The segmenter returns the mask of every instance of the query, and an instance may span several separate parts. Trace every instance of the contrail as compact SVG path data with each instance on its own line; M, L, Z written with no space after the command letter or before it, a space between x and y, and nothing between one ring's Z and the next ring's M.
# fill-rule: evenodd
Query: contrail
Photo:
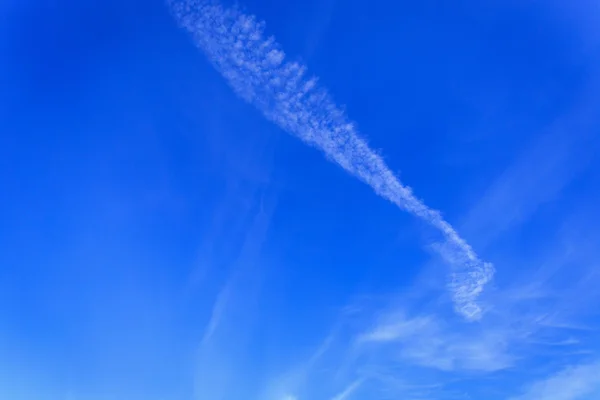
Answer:
M443 218L439 212L429 208L413 194L411 188L402 184L376 152L371 149L341 108L337 106L324 88L319 87L316 77L306 77L306 67L298 62L285 60L285 54L274 38L265 36L265 23L250 15L244 14L239 7L224 7L212 0L168 0L173 14L180 25L191 33L196 45L203 50L212 64L224 77L237 95L260 110L265 117L306 143L322 151L328 158L371 187L377 194L432 225L443 233L446 242L436 248L453 269L448 283L456 311L469 320L479 319L482 311L475 301L486 283L492 279L495 270L492 265L479 259L473 250Z
M363 383L363 379L358 379L352 383L341 392L331 399L332 400L345 400L349 398L362 384Z

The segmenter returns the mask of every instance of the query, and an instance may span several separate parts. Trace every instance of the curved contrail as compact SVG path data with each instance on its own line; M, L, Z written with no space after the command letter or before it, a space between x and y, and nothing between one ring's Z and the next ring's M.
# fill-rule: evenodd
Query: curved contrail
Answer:
M446 242L437 248L440 254L454 267L448 283L456 311L469 320L478 319L481 315L481 308L474 302L486 283L491 280L495 269L491 264L480 260L468 243L463 240L449 223L444 220L439 212L428 207L413 194L411 188L402 184L376 152L371 149L341 108L336 105L326 91L318 85L316 77L306 77L306 67L298 62L286 61L284 52L273 37L267 37L264 32L265 24L251 15L244 14L238 7L224 7L213 0L169 0L169 4L176 19L181 26L190 32L197 46L202 49L215 68L223 75L236 94L259 109L265 117L306 143L322 151L328 158L371 187L377 194L432 225L443 233Z

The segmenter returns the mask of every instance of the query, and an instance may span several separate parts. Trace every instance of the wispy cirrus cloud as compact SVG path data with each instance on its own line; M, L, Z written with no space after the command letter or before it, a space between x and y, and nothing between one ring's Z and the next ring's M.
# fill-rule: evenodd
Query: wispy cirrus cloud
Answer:
M264 116L305 143L322 151L326 157L369 186L380 196L390 201L402 209L422 219L440 231L444 235L445 242L435 247L452 268L449 286L456 311L467 319L472 320L480 318L482 311L476 300L487 282L491 281L494 271L493 265L480 259L471 247L442 216L439 212L428 207L414 195L410 187L403 185L377 153L371 149L354 124L334 102L325 89L319 86L315 77L306 77L306 67L298 62L286 61L286 56L274 38L265 36L265 24L251 15L244 14L238 7L227 8L209 0L169 0L171 9L179 24L190 32L197 46L203 50L216 69L222 74L237 95L260 110Z
M345 400L349 398L362 384L364 380L362 379L357 379L351 383L343 390L332 398L331 400Z
M477 246L486 247L507 232L513 233L530 219L544 204L556 200L576 177L589 168L598 147L598 141L594 126L598 123L595 110L599 107L596 95L598 88L598 79L594 78L588 82L589 91L570 109L536 134L536 138L523 147L516 159L503 171L479 197L461 225L461 230L476 238Z
M383 358L380 363L387 364L395 364L400 363L429 368L441 371L472 371L491 372L501 370L511 366L514 360L509 352L507 340L508 334L498 329L494 330L478 329L473 332L458 331L447 325L441 319L434 315L416 317L412 318L401 312L395 312L386 315L369 330L362 334L357 336L357 344L367 348L375 346L382 348Z
M522 394L510 398L510 400L578 400L597 398L600 393L600 362L584 364L576 366L570 366L546 378L533 383Z
M272 194L267 188L248 199L252 204L253 216L245 215L247 220L241 242L231 251L238 254L229 265L225 264L222 268L229 270L228 277L217 294L196 353L196 366L195 389L199 397L213 399L236 398L250 385L246 380L242 365L249 359L249 348L248 344L252 337L254 324L257 317L257 306L261 290L262 273L257 266L264 243L267 239L272 217L276 207L276 194ZM246 384L231 385L232 380Z

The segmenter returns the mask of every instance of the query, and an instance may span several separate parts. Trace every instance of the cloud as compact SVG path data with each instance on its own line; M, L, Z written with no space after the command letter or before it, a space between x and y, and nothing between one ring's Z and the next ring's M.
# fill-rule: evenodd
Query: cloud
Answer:
M380 196L429 223L444 235L445 242L437 247L443 257L453 268L449 284L456 311L469 320L479 319L483 310L475 303L485 284L492 279L494 269L491 264L480 260L469 244L465 242L439 212L429 208L413 194L411 188L402 184L376 152L371 149L341 108L335 104L324 88L319 88L316 78L306 77L306 67L298 62L286 61L285 54L273 37L265 37L265 25L253 16L244 14L236 7L226 8L214 2L191 0L178 1L170 0L171 9L179 24L190 32L197 46L202 49L215 68L222 74L237 95L260 110L264 116L305 143L322 151L326 157L369 186Z
M224 263L223 268L230 269L229 276L216 297L196 354L196 368L195 387L198 398L216 399L239 398L241 393L253 384L243 366L251 359L251 342L254 332L262 283L262 273L259 264L264 243L267 239L272 217L277 203L277 196L266 189L253 199L254 216L245 227L242 241L231 251L238 254L230 265ZM238 385L230 385L233 380Z
M511 398L510 400L577 400L597 398L600 393L600 361L594 363L584 364L574 367L568 367L545 379L536 382L531 385L520 395Z
M332 398L331 400L345 400L348 398L362 385L363 381L362 379L357 379L349 385L341 392Z
M460 229L476 237L478 246L487 246L503 234L522 225L546 203L557 199L570 182L589 167L591 159L595 155L598 142L594 128L598 103L595 94L599 86L595 81L588 83L594 95L585 95L581 101L576 103L573 109L558 118L522 150L520 154L508 168L489 186L470 211Z
M219 293L216 300L211 312L211 316L208 324L200 344L204 345L208 343L219 325L227 306L231 292L232 281L231 279Z
M363 346L369 346L366 351L373 351L373 346L378 346L382 348L383 359L382 364L396 363L401 362L442 371L474 371L491 372L504 369L512 365L513 359L508 350L508 336L501 329L477 329L473 331L462 331L443 323L440 319L433 315L410 318L400 312L388 314L370 330L357 337L357 343Z
M268 399L280 399L289 397L293 399L302 399L311 395L307 391L321 378L320 373L328 369L328 353L332 351L332 347L339 345L337 335L337 327L330 331L312 351L308 354L306 358L292 366L283 368L283 372L278 374L267 382L261 398Z

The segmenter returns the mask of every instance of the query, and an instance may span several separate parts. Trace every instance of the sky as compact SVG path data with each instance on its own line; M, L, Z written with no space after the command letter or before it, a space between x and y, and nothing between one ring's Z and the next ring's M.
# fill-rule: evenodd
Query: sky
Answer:
M600 208L600 7L592 0L511 1L255 0L61 0L2 0L0 12L0 398L16 400L424 400L590 400L600 398Z

